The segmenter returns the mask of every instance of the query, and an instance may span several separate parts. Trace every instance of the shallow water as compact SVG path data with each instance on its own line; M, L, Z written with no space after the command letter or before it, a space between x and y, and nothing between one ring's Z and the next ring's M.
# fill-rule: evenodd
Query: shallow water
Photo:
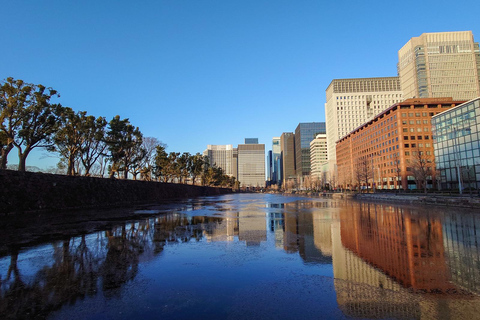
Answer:
M48 242L29 248L11 246L9 254L0 258L0 314L7 318L97 319L183 319L187 318L212 319L343 319L347 318L378 319L478 319L480 315L480 216L468 210L404 206L338 201L324 199L260 194L237 194L196 199L166 207L161 205L135 210L139 215L153 214L135 221L121 221L106 230Z

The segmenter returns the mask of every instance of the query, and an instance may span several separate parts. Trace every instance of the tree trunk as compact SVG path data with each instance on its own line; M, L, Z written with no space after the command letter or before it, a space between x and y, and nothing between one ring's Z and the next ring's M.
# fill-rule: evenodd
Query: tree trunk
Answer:
M18 153L19 161L18 171L23 172L27 171L26 170L26 159L28 155L32 149L31 149L27 146L23 154L20 148L19 149Z
M7 169L8 154L13 148L14 147L13 144L7 144L6 147L1 149L0 170L1 169Z
M74 164L74 156L71 152L68 159L67 175L69 176L73 176L75 175Z

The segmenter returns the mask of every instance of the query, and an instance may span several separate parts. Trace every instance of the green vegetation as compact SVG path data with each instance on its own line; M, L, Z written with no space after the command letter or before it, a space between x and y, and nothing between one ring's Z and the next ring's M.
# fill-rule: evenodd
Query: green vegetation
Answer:
M110 178L131 178L136 180L139 176L141 180L196 184L200 181L202 185L232 187L238 186L238 182L223 173L222 169L210 164L207 158L198 153L193 155L187 152L166 152L166 145L155 137L144 137L139 128L131 124L128 118L123 119L118 115L108 122L105 118L89 115L84 111L77 112L70 108L49 102L55 96L60 97L55 90L44 86L31 84L9 77L0 85L0 169L6 169L8 156L12 149L17 148L19 160L18 171L25 171L26 158L34 148L42 148L60 155L58 167L64 168L67 175L75 176L79 175L104 177L106 172Z

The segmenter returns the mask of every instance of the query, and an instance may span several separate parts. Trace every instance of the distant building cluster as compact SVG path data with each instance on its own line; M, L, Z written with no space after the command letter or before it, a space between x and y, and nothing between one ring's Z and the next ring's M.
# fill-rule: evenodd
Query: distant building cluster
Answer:
M258 144L258 138L245 138L245 144L239 144L237 148L233 148L233 145L208 145L206 150L202 154L208 158L209 164L222 168L224 173L235 178L240 184L241 188L265 188L265 144Z
M333 79L326 89L325 122L299 123L294 132L284 132L278 137L272 138L272 149L267 152L266 166L262 166L262 161L265 157L264 145L253 139L246 139L244 144L235 149L231 146L209 146L205 152L212 161L237 178L243 186L264 186L281 189L432 189L457 189L461 193L467 190L480 190L480 80L480 49L471 31L427 33L410 39L398 52L397 77Z

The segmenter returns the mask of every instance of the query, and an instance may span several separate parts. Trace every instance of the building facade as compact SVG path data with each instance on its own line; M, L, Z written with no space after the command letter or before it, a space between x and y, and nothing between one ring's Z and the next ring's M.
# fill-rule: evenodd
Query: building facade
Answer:
M282 163L282 185L285 186L288 180L296 179L295 166L295 137L294 133L288 132L282 134L280 138L281 155Z
M272 182L274 184L281 184L282 179L281 162L281 154L280 137L274 137L272 140L272 167L273 165Z
M265 144L245 143L247 144L239 144L237 149L238 151L238 180L242 188L255 188L259 187L261 188L265 187ZM253 140L244 139L248 142L253 142Z
M295 154L296 172L297 178L310 175L310 142L314 139L316 135L320 133L325 134L326 132L326 126L325 122L311 122L309 123L299 123L295 131Z
M317 178L321 179L323 177L322 172L322 167L328 162L327 149L327 139L326 134L317 134L315 138L310 143L310 155L311 171L311 175L313 178Z
M333 177L335 175L336 157L335 143L350 132L370 120L376 115L385 110L394 104L403 100L400 85L399 77L381 77L379 78L334 79L330 84L326 90L326 97L325 112L329 167L329 175Z
M338 182L341 187L347 189L373 188L380 189L414 189L426 187L430 188L435 186L435 165L431 121L433 116L460 104L465 101L454 101L450 98L425 98L423 99L408 99L400 103L395 104L341 139L336 144L338 172Z
M210 165L214 165L221 168L225 174L230 176L234 176L232 161L233 159L233 145L207 145L207 149L203 153L204 156L207 156L210 162Z
M438 181L440 189L453 189L463 193L466 188L469 192L474 189L480 190L480 98L477 98L460 105L432 117L432 124L434 131L434 148L436 167L438 171Z
M455 100L469 100L480 96L480 59L479 44L475 42L471 31L456 32L425 33L417 37L411 38L398 52L398 63L397 67L404 98L428 98L451 97Z
M267 165L266 180L267 186L271 185L272 181L273 171L272 150L269 150L267 153L267 160L266 167Z

